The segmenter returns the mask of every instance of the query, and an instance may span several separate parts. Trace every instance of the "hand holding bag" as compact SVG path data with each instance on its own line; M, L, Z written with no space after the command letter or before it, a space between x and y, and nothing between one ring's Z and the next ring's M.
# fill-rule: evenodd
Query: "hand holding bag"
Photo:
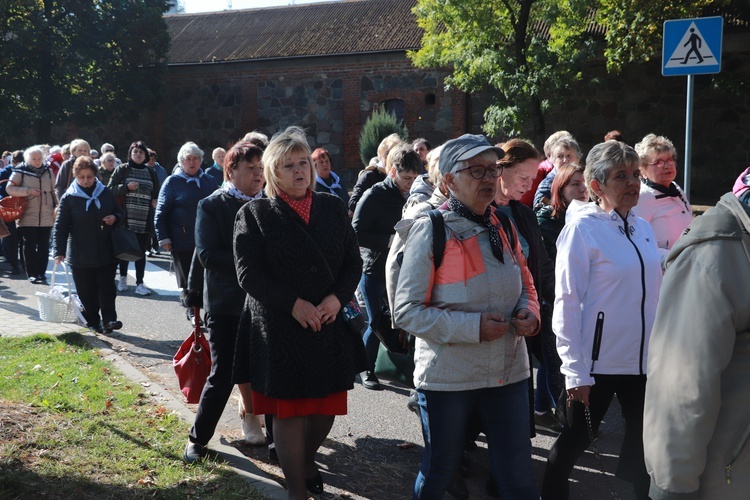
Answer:
M210 347L200 327L200 312L199 308L194 308L194 328L190 335L182 344L173 359L173 367L177 375L180 387L189 404L199 403L201 394L207 379L211 371L211 363Z
M127 228L121 226L113 228L111 233L114 255L116 259L132 262L138 261L145 257L141 249L135 233Z

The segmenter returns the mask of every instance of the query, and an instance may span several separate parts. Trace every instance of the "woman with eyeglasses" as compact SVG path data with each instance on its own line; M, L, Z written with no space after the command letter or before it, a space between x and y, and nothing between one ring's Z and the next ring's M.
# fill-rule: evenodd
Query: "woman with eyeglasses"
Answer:
M664 258L685 229L692 223L692 209L683 190L674 181L677 175L676 162L676 151L672 142L666 137L648 134L634 147L640 158L641 183L639 204L634 208L636 214L650 223L656 235L658 246Z
M460 462L465 442L465 433L473 414L477 413L488 439L493 475L502 498L538 499L532 468L528 383L529 361L523 337L536 335L539 329L539 307L534 287L513 226L491 206L502 170L496 161L504 156L504 150L490 145L483 136L466 134L444 144L438 165L451 196L441 211L445 226L445 246L441 265L436 269L433 260L433 228L431 219L425 216L400 222L396 227L400 239L404 242L402 264L397 283L393 311L395 323L416 337L414 383L417 391L425 445L421 468L414 485L412 499L434 499L443 497Z
M103 154L100 160L98 167L97 177L101 183L107 186L117 165L116 158L114 153L108 152Z

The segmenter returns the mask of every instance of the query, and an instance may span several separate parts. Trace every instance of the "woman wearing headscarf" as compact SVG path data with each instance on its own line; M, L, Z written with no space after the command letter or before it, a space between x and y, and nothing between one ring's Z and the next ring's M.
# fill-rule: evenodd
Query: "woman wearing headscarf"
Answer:
M529 361L523 337L535 335L539 327L539 307L534 286L513 227L508 224L508 235L491 206L502 170L496 161L505 154L502 149L491 146L483 136L467 134L444 144L439 163L450 196L443 214L446 241L441 265L436 269L432 253L434 228L429 217L401 221L396 227L399 237L404 242L401 266L394 299L394 321L398 326L416 337L414 384L417 389L425 444L422 465L414 486L413 499L442 498L461 459L467 425L473 412L478 412L488 440L492 471L502 498L537 499L531 457L529 397L528 393Z
M21 218L16 221L16 227L23 240L23 253L28 279L31 283L40 284L47 284L45 275L49 256L49 246L51 230L54 224L54 210L57 204L57 197L54 190L54 180L49 166L45 164L43 149L39 146L32 146L24 151L24 161L20 166L13 168L6 190L8 195L16 197L26 197L29 201Z
M186 291L188 287L188 277L195 244L195 225L198 202L214 192L218 187L214 179L203 173L200 167L203 157L203 152L194 142L188 142L181 147L178 153L178 166L173 174L167 178L160 190L155 213L155 227L159 245L171 253L178 287ZM192 321L192 309L188 307L186 315Z
M346 207L338 197L313 191L315 172L304 132L299 127L291 127L273 137L263 155L266 198L245 204L238 213L235 222L234 256L240 285L248 294L238 336L249 335L249 350L236 355L247 357L244 373L235 373L235 383L251 383L253 413L274 415L274 434L275 446L287 484L290 499L307 499L307 490L316 495L323 492L323 479L315 463L315 454L330 430L336 415L347 414L347 391L353 388L355 348L364 357L362 340L346 335L341 308L351 300L360 277L362 263L354 232L350 224Z
M638 500L648 498L649 479L644 463L642 434L649 338L654 320L662 277L659 253L651 226L633 213L640 193L639 155L628 145L613 140L595 145L587 156L584 177L593 202L587 203L573 201L568 209L567 222L557 241L555 300L552 325L555 334L568 396L565 427L550 451L542 491L543 499L568 499L568 476L578 458L589 445L591 435L595 436L613 398L617 394L625 424L625 432L616 475L632 483Z
M65 260L70 265L78 296L84 308L82 313L89 328L99 333L110 333L123 327L122 322L118 320L115 305L117 293L114 282L114 278L117 262L113 253L111 232L114 225L122 221L123 214L112 193L97 178L97 168L90 156L76 158L72 168L73 181L62 197L54 227L53 244L56 264Z
M144 284L144 279L146 259L145 252L149 247L154 218L154 210L156 206L158 194L158 180L154 171L147 166L149 155L147 146L141 140L131 143L127 157L127 162L117 167L110 178L108 186L116 196L121 197L126 226L136 235L140 248L144 255L140 260L135 261L136 281L135 293L142 296L150 295L150 291ZM128 287L127 283L128 261L122 260L119 265L120 275L118 286L118 291L126 291Z
M198 203L196 226L196 254L203 270L202 304L206 312L206 322L212 362L211 371L201 395L194 422L184 454L185 461L189 463L199 460L206 455L206 447L213 434L233 389L232 371L238 327L246 295L238 283L233 254L233 237L235 216L245 203L262 198L263 170L261 162L262 150L249 142L240 142L232 147L223 160L224 181L221 188ZM264 444L265 440L257 416L252 414L251 401L242 405L243 423L247 422L246 442L256 445ZM191 281L195 281L193 274L198 269L194 266L191 272Z
M692 222L692 209L682 188L674 182L677 174L676 163L676 149L668 138L649 133L634 147L640 158L641 180L640 198L634 210L637 215L651 224L657 239L657 244L664 259L682 233Z

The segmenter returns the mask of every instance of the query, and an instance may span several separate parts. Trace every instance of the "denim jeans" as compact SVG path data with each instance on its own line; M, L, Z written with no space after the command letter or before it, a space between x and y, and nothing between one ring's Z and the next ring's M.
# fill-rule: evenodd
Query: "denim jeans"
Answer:
M418 390L425 446L422 464L414 486L413 499L429 500L442 498L459 464L465 441L465 429L473 410L478 411L488 443L492 472L503 500L539 498L534 481L529 433L530 419L529 410L528 381L524 380L507 386L463 391L442 391Z
M375 363L377 358L380 342L373 330L373 325L377 325L379 319L381 314L381 300L386 289L386 282L376 278L371 275L363 274L359 286L365 302L369 319L369 324L363 336L368 362L370 365L369 370L374 371Z

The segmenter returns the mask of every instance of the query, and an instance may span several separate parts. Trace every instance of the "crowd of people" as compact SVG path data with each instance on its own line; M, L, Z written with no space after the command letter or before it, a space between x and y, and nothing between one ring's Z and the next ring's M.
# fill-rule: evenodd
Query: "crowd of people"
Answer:
M366 390L383 390L376 369L386 314L413 359L409 407L419 415L424 439L423 459L411 495L416 499L469 496L460 471L462 453L482 432L487 436L494 492L502 499L568 499L570 472L595 435L615 395L621 405L625 428L616 475L632 484L635 498L743 498L750 480L750 454L745 450L750 414L743 391L750 349L750 241L750 167L715 207L695 221L687 195L676 182L678 154L670 139L650 133L632 147L614 130L585 154L571 132L557 131L546 140L541 154L531 142L516 137L493 146L481 135L464 134L434 148L424 137L407 144L398 134L387 135L349 193L332 167L335 160L325 148L310 149L303 129L291 126L270 138L254 131L228 149L214 148L210 165L197 143L185 142L169 175L143 141L134 141L121 162L107 142L96 161L87 142L78 138L62 148L38 146L3 154L0 195L28 199L23 215L4 226L3 253L13 275L25 271L30 283L44 284L49 256L70 266L88 328L104 334L123 328L115 307L117 293L128 290L128 262L114 258L112 232L124 226L134 233L143 257L135 261L135 294L149 296L143 275L148 254L169 251L188 320L195 309L203 309L213 363L183 455L187 463L202 460L235 384L239 386L243 435L250 445L269 445L285 476L289 498L302 499L325 490L315 457L338 415L347 414L347 393L358 379ZM530 438L538 431L556 434L541 485L533 477ZM361 331L352 326L350 313L362 308L368 323Z

